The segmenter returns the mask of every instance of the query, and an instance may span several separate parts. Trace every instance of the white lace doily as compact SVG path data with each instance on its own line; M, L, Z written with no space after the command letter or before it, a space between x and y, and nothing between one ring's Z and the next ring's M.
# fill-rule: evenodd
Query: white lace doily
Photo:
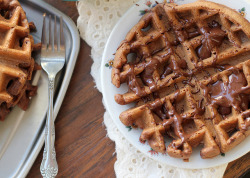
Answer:
M79 15L77 22L77 26L80 32L80 36L92 47L91 54L94 61L91 69L91 73L96 83L98 90L101 91L100 70L103 51L107 40L112 29L121 16L126 12L126 10L139 0L80 0L77 4ZM199 170L181 169L157 162L143 154L131 145L123 136L119 131L113 122L108 112L105 112L104 117L104 123L107 128L107 135L111 140L115 141L117 160L114 166L115 172L117 177L155 177L176 177L174 178L182 177L214 177L212 178L222 177L227 166L226 164L212 168Z

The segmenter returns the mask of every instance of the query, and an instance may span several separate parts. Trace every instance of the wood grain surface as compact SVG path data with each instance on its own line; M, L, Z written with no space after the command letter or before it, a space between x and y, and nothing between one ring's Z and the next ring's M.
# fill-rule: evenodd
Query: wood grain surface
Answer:
M91 66L93 62L90 56L91 48L81 39L80 51L70 83L65 97L55 122L56 135L55 148L56 150L59 169L58 177L115 177L114 164L116 160L115 149L115 144L106 135L107 135L103 121L104 108L102 104L102 94L95 88L95 84L90 74ZM234 177L241 177L250 171L250 152L248 154L230 163L229 163L224 175L225 178ZM78 15L75 2L68 2L60 0L44 0L66 14L76 23ZM42 158L42 152L41 150L31 169L27 177L30 178L41 177L40 170L40 166Z

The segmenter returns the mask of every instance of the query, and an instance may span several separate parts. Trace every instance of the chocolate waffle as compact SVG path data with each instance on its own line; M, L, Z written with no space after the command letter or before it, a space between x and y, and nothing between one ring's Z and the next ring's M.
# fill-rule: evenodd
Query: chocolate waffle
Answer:
M249 135L250 113L250 23L236 11L219 4L202 0L185 5L167 4L158 4L147 13L141 19L129 32L116 51L112 72L112 82L117 88L123 83L128 83L128 92L124 94L115 94L115 101L123 105L133 102L137 103L135 107L121 113L120 120L125 125L143 129L139 140L143 143L147 141L154 151L163 153L167 152L171 156L188 160L192 153L192 148L203 145L200 153L202 158L211 158L228 151L240 143ZM171 136L173 141L166 147L164 140Z
M17 0L0 0L0 65L0 120L3 120L10 111L13 106L17 105L24 110L28 109L27 108L29 103L30 97L35 95L37 87L31 85L29 81L32 77L32 73L34 70L35 63L31 55L34 45L33 37L30 34L30 28L24 11L21 6ZM31 24L32 28L35 26Z

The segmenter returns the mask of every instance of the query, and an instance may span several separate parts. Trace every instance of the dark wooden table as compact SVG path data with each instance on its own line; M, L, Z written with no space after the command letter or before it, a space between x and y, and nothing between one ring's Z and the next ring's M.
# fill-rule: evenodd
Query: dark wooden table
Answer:
M103 124L103 120L104 108L102 102L102 95L95 87L92 76L90 74L91 66L93 62L90 56L91 48L81 39L80 51L70 83L65 97L59 112L55 123L56 133L55 150L56 148L57 158L59 169L58 177L115 177L114 166L116 159L116 155L112 154L115 152L115 144L106 135L105 127ZM242 176L250 170L250 153L228 164L224 177L238 177ZM68 2L60 0L44 0L69 16L76 23L78 13L75 2ZM42 158L42 152L41 150L27 177L33 178L36 177L41 177L40 170L40 165Z

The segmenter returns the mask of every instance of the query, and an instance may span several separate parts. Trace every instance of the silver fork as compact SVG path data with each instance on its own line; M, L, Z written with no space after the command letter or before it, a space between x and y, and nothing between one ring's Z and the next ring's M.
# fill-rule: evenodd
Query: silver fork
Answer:
M56 155L54 143L55 143L55 130L54 126L53 105L54 87L54 83L56 75L63 67L65 63L65 48L63 30L63 20L60 16L60 28L59 43L58 47L57 35L56 20L56 15L54 18L54 34L52 34L51 16L49 16L49 39L48 44L46 38L46 14L44 14L43 17L42 41L41 58L41 65L48 75L49 83L48 82L49 98L48 109L45 130L45 144L42 163L41 162L40 170L43 177L55 177L58 172L58 167L56 159ZM51 37L54 36L54 39Z

